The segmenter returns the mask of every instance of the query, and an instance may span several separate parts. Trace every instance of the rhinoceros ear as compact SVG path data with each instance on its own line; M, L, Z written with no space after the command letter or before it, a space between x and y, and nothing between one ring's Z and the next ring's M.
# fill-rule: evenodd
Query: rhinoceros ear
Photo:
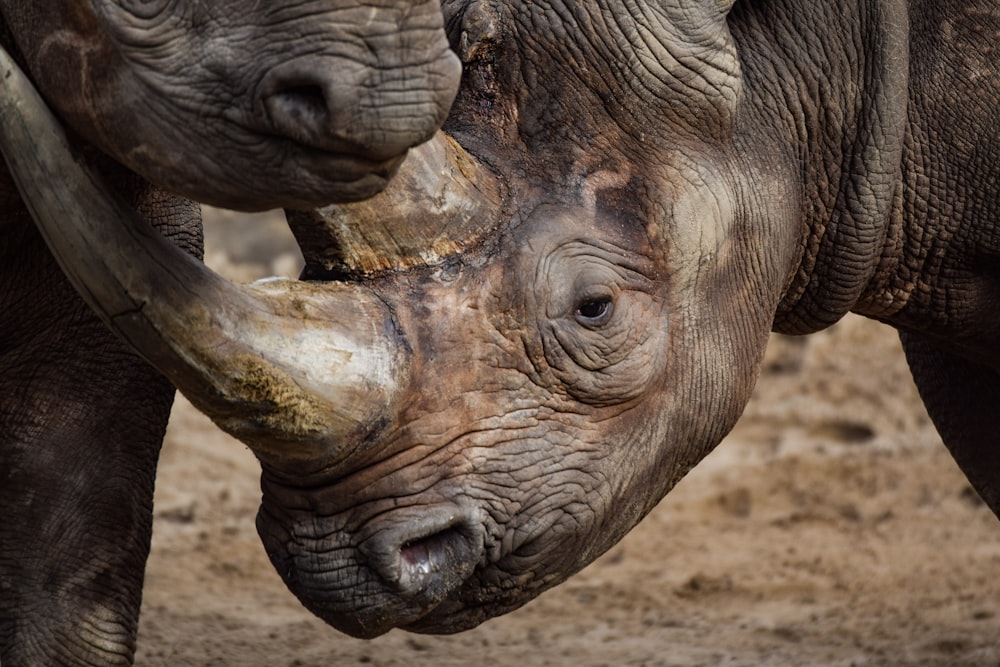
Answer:
M459 45L459 55L464 62L470 62L480 53L489 51L490 47L496 43L499 18L494 8L479 2L464 15Z
M742 86L740 62L726 18L733 5L732 0L719 0L708 2L683 2L676 0L663 0L655 3L632 2L616 4L613 10L615 28L621 31L636 59L643 64L641 74L646 88L660 90L647 101L649 106L656 105L656 97L667 99L678 96L686 101L680 108L675 105L657 106L664 114L674 114L680 123L691 125L702 136L726 136L730 132Z
M491 56L499 42L501 18L500 10L493 0L453 0L442 2L446 28L452 48L464 63L468 64L478 59L484 59Z
M735 0L711 0L704 2L680 2L676 0L662 0L658 3L660 13L667 18L667 21L680 29L679 33L691 36L707 29L711 30L726 18L735 4Z
M699 15L704 18L715 20L724 19L732 9L736 0L709 0L705 2L695 3L678 2L677 0L661 0L661 5L668 8L668 11L677 11L688 12Z

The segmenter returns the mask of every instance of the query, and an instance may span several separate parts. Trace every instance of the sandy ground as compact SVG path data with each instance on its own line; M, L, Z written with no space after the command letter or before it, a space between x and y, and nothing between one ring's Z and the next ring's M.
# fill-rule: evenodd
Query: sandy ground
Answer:
M463 634L435 638L396 631L373 641L350 640L303 611L268 563L252 525L258 501L258 466L250 453L179 399L160 463L152 554L148 570L137 660L139 666L487 665L511 666L876 665L1000 665L1000 524L975 496L941 444L920 405L893 331L872 322L850 317L832 329L805 339L774 338L757 392L737 429L616 547L576 577L519 610ZM241 223L229 221L209 235L208 262L238 277L295 272L294 246L286 237L248 235ZM281 229L272 218L242 224L255 229Z

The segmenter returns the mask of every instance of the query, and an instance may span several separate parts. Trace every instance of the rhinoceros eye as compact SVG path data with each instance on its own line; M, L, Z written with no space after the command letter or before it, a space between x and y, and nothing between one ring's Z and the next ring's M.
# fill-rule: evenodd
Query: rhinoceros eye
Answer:
M613 299L609 296L602 296L594 298L589 298L581 302L577 307L574 314L575 319L582 325L591 328L600 326L606 323L610 318L613 311Z

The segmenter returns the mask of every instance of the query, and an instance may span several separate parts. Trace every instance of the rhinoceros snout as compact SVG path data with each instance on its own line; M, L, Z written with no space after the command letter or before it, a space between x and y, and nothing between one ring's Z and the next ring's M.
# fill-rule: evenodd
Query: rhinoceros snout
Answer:
M394 167L408 149L429 139L444 120L452 97L450 87L440 91L414 84L407 88L406 76L397 72L385 73L386 81L374 80L371 69L343 58L319 56L311 58L302 58L280 65L265 76L258 95L265 122L272 133L307 147L376 163L392 161ZM451 78L451 72L442 72L441 79ZM442 67L447 70L450 63L447 59Z
M397 627L424 631L416 627L426 618L443 613L449 615L459 595L485 561L487 532L481 511L449 501L429 501L380 513L356 527L348 515L321 517L301 509L303 497L265 476L261 483L265 494L256 524L269 557L286 584L308 609L337 629L355 637L373 638Z
M368 530L374 533L361 544L359 549L367 560L369 566L398 596L426 611L444 599L468 578L482 559L484 549L481 524L476 520L472 512L451 504L443 504L418 510L402 510L378 518Z

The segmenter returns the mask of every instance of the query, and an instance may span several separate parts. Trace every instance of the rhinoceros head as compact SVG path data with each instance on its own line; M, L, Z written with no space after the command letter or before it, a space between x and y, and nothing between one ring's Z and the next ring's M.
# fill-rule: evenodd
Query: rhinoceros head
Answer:
M95 246L96 265L124 256L121 266L66 268L111 324L219 424L251 445L264 466L258 530L278 573L308 608L336 627L357 636L375 636L397 626L424 632L455 632L518 606L588 564L629 530L731 427L749 396L772 318L797 253L786 174L771 172L766 150L739 133L743 81L722 6L661 3L481 3L445 5L452 44L466 61L464 84L444 134L413 153L386 192L366 202L289 216L308 261L305 281L234 288L139 233L115 234L114 251ZM70 226L59 216L46 226L53 247ZM104 232L91 232L69 243L68 259Z
M750 394L774 311L796 250L785 219L792 199L777 175L768 173L736 137L742 81L722 7L681 10L650 2L644 15L573 3L508 7L480 1L445 5L453 45L466 62L463 86L445 129L465 151L450 160L456 170L475 168L487 203L461 215L432 214L434 197L416 203L404 178L370 202L289 217L308 259L307 276L338 279L373 290L387 306L406 349L407 373L399 378L399 398L386 423L342 460L302 479L265 466L258 528L276 569L306 606L335 626L355 635L372 636L396 626L422 632L453 632L514 608L591 562L633 526L732 426Z
M427 140L444 120L458 84L459 62L448 49L437 0L336 0L321 2L259 2L248 0L108 0L25 2L6 0L0 4L0 35L8 28L35 83L64 122L107 153L158 186L202 202L245 209L319 205L369 196L383 187L409 147Z

